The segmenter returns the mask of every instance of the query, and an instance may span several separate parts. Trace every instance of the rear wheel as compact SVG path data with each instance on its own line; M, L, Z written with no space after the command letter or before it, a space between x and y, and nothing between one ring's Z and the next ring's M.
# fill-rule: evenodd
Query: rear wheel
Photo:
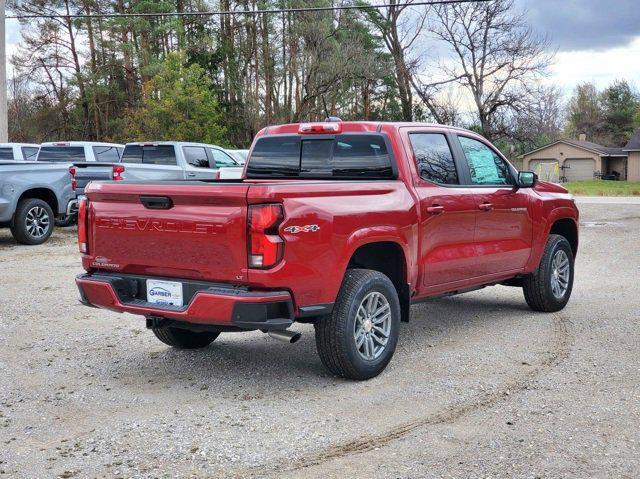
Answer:
M184 329L171 327L163 327L159 328L153 328L152 330L154 334L159 340L168 345L180 349L194 349L203 348L209 345L218 337L219 333L211 332L195 332Z
M338 298L331 315L322 318L315 323L316 343L321 360L327 369L336 375L352 379L362 380L374 377L383 371L393 356L398 339L400 322L400 306L396 289L388 277L377 271L362 269L349 269L346 274Z
M36 245L44 243L51 236L54 226L54 216L53 211L49 204L43 200L38 198L28 198L20 201L16 209L11 228L12 235L19 243L27 245Z
M525 299L530 308L536 311L547 312L554 312L563 309L567 303L571 295L574 277L574 260L571 246L563 236L553 234L549 236L538 270L523 279L523 288Z

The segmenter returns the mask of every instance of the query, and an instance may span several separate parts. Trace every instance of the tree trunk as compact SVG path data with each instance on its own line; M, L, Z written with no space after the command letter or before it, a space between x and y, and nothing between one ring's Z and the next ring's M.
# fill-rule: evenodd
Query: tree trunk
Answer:
M97 71L97 65L95 41L92 20L90 17L87 20L87 34L89 43L91 75L92 97L92 103L94 134L94 138L99 141L101 138L101 122L100 113L97 96L97 87L96 83ZM89 3L85 2L85 13L89 16L92 14Z
M127 102L127 106L130 108L134 105L135 97L135 89L136 87L131 53L129 41L129 29L123 25L121 27L120 38L123 55L125 86ZM123 14L125 13L124 0L117 0L117 7L118 13Z
M75 34L74 36L72 21L70 17L70 13L69 1L65 0L65 4L67 17L65 17L66 27L69 34L69 46L72 56L74 69L82 108L83 118L83 137L87 136L90 140L94 140L94 136L91 132L89 114L89 107L84 80L82 76L81 67L75 41Z

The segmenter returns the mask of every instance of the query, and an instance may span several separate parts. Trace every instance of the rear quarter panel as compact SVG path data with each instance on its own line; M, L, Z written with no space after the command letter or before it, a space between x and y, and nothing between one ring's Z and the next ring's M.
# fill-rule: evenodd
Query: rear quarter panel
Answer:
M23 193L38 188L49 190L56 196L58 207L54 214L64 214L68 202L76 196L71 187L71 177L67 165L53 164L33 164L22 162L14 165L0 165L0 222L10 221L17 207L18 201Z
M251 286L291 290L297 307L315 304L331 303L335 301L351 256L358 247L371 242L388 241L399 245L405 256L405 271L415 274L416 268L414 262L417 255L417 214L414 200L402 181L351 181L267 183L252 185L248 193L248 203L283 203L286 216L278 231L285 242L284 261L271 270L249 270L248 277ZM315 225L319 227L316 231L286 232L289 226L302 226Z

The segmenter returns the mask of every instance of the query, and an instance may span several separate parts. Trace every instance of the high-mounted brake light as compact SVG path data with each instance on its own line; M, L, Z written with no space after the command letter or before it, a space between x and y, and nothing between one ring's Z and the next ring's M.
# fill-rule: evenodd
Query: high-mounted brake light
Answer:
M72 178L71 182L72 190L72 191L76 191L77 185L76 176L75 178L76 172L76 168L72 166L70 167L69 168L69 172Z
M264 204L260 205L250 205L248 209L248 264L250 268L266 269L274 266L282 260L284 251L284 241L278 234L278 227L284 219L284 214L282 205L278 204Z
M122 165L114 165L113 168L112 179L115 181L123 180L124 178L120 175L125 171L125 167Z
M79 251L84 254L88 254L87 235L87 219L88 201L85 197L79 200L78 211L78 217L77 221L78 225L78 243Z
M303 134L319 134L326 133L324 134L340 133L342 130L342 124L335 122L326 122L324 123L305 123L300 125L299 128L298 133Z

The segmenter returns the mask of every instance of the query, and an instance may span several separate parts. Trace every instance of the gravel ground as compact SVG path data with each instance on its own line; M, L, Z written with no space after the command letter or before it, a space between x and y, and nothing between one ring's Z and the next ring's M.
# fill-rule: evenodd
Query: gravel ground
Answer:
M140 318L79 306L73 278L80 270L73 230L58 230L47 244L37 247L16 246L6 229L0 231L0 473L8 477L367 477L379 478L466 477L640 477L640 375L638 318L640 314L640 205L582 204L582 236L573 296L567 308L558 314L535 314L528 310L519 288L496 287L414 306L411 324L403 324L398 349L390 366L379 378L359 383L332 378L324 370L316 354L312 328L302 324L303 339L291 346L258 333L224 334L208 349L197 351L173 351L155 339Z

